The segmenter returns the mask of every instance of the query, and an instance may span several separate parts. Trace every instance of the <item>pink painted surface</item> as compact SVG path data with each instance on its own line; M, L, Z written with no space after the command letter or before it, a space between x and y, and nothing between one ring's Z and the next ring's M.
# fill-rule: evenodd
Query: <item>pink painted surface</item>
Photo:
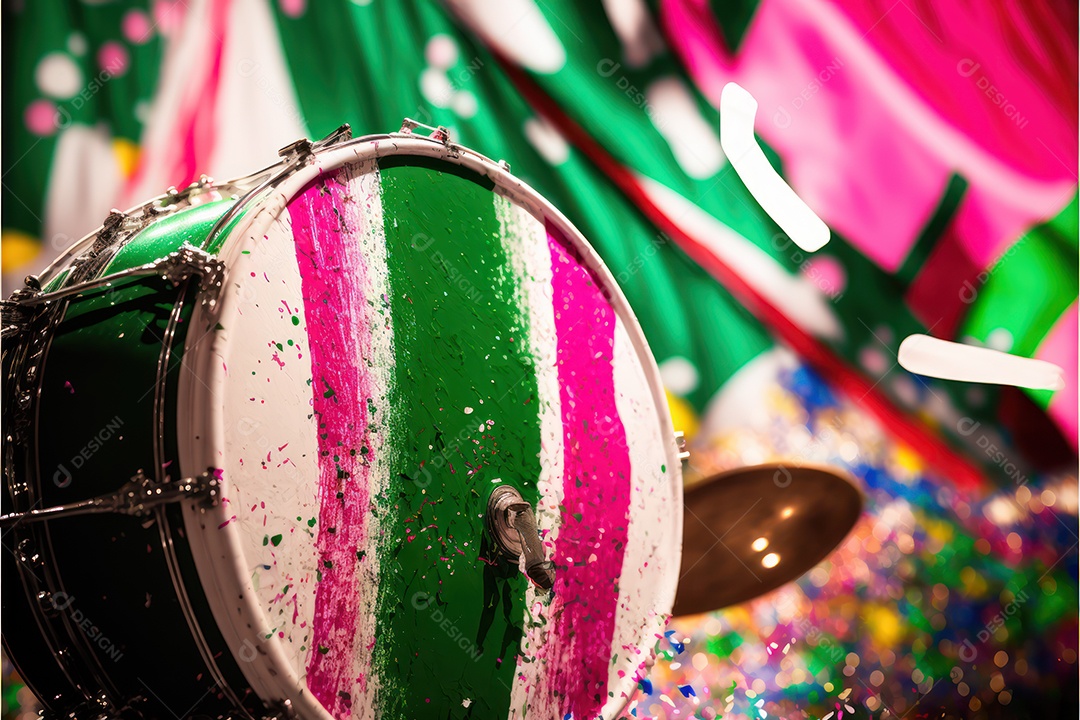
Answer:
M613 356L616 315L590 274L576 262L555 230L548 228L548 242L551 255L558 370L564 442L563 511L553 557L557 570L554 600L550 615L556 638L553 649L545 648L538 654L546 659L549 690L562 698L561 716L571 712L575 718L593 717L608 698L607 684L619 591L618 587L628 535L631 468L625 430L616 408Z
M358 359L371 353L369 305L363 292L365 269L355 229L344 225L347 188L332 175L309 187L289 204L301 281L311 366L313 406L318 429L319 454L317 548L321 580L317 584L311 646L307 667L307 683L313 695L337 718L351 717L348 703L338 692L355 695L367 672L355 670L356 658L370 652L356 633L361 588L357 578L357 549L364 546L370 490L370 464L373 450L363 453L368 423L366 399L371 397L369 382Z
M1080 428L1078 421L1078 379L1074 370L1078 363L1078 308L1075 301L1070 308L1061 316L1037 350L1035 357L1056 364L1065 370L1065 388L1055 393L1048 408L1049 413L1061 427L1066 437L1075 449L1078 444L1078 432Z
M1035 57L1044 40L1063 34L1048 18L1029 17L1020 6L954 4L900 3L859 0L839 6L819 0L764 0L735 55L728 51L706 0L664 0L660 8L664 31L705 97L718 104L723 85L734 80L748 89L760 103L756 131L784 158L787 178L798 194L828 223L885 270L896 271L936 206L952 172L958 172L971 182L963 218L956 231L975 263L985 266L1027 227L1056 213L1069 200L1076 175L1075 86L1055 91L1062 82L1053 71L1055 61L1075 74L1076 55L1066 37L1050 43L1049 57ZM1001 24L1010 27L1004 38L999 32Z

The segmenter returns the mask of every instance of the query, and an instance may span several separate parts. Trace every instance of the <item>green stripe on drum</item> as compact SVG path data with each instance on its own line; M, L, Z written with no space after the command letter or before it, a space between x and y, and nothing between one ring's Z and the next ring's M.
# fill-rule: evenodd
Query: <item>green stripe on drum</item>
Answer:
M389 427L400 469L383 495L375 500L383 534L374 660L382 718L447 717L502 717L507 713L521 638L527 581L514 564L498 559L485 531L484 515L489 494L498 483L513 484L531 504L537 501L540 442L536 371L527 343L526 312L502 240L491 191L470 180L420 167L398 166L382 168L382 193L394 329L396 371Z

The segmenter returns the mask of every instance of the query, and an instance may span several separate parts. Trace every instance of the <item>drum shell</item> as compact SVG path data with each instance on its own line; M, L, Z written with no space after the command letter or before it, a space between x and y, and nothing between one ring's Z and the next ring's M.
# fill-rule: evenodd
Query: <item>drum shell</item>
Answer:
M165 507L141 518L108 513L20 524L3 541L8 548L34 547L40 559L35 563L18 562L14 553L4 553L4 577L11 589L23 584L25 591L4 594L5 644L41 700L56 710L83 700L76 684L93 693L98 687L112 700L139 698L131 708L146 717L219 715L233 706L219 689L203 655L217 656L230 685L242 689L245 685L209 614L186 543L179 509ZM177 479L175 411L176 380L194 291L186 282L177 288L157 277L131 280L80 295L42 313L29 336L57 318L35 372L34 401L23 419L11 416L13 403L5 402L5 436L18 421L24 423L24 447L10 447L14 472L30 481L30 491L6 509L18 511L70 503L113 492L138 472ZM169 220L189 229L185 232L157 232L134 242L127 263L131 265L174 249L194 234L204 233L222 210ZM62 662L53 656L58 640L43 641L53 627L70 658ZM170 316L183 297L174 337L165 338ZM168 365L164 384L158 389L158 367L163 358ZM205 645L201 652L191 628L192 619ZM26 373L25 365L12 361L11 374ZM252 696L246 703L254 713L261 704ZM172 340L168 355L162 353L164 340ZM39 625L40 608L50 617ZM51 593L38 602L36 594L43 590ZM159 453L154 449L161 420Z

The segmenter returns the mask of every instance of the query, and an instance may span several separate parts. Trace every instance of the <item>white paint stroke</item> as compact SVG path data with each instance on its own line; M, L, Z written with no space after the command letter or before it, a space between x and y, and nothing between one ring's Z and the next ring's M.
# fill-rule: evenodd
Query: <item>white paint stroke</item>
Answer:
M1040 360L1018 356L996 350L947 341L926 335L916 334L907 337L900 345L898 356L899 364L910 372L942 379L1017 386L1033 389L1062 390L1065 385L1063 370L1055 364Z
M771 165L754 137L754 121L758 105L750 93L734 82L729 82L722 90L720 108L720 135L721 145L734 169L758 203L792 240L803 250L814 253L830 240L830 229L777 173Z

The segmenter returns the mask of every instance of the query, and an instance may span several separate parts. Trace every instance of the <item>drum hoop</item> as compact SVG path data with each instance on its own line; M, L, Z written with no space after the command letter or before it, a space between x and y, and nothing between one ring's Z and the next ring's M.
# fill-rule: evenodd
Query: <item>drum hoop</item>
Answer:
M623 324L659 412L670 473L671 494L678 508L682 507L681 461L659 370L634 313L613 276L589 242L558 209L525 182L511 174L505 161L498 163L463 146L409 132L368 135L315 151L293 169L286 164L277 181L246 195L231 210L240 219L225 238L218 256L230 271L246 238L260 238L284 211L288 203L308 184L348 163L365 163L393 156L427 157L464 167L493 182L493 192L517 203L532 215L557 227L581 256L581 262L600 282L602 291ZM208 456L201 448L220 447L225 431L210 392L200 392L201 387L218 388L224 384L224 369L214 360L215 332L200 336L189 331L179 383L177 405L181 472L185 475L205 469ZM224 596L223 580L241 593L247 618L263 621L266 615L250 589L239 541L228 534L210 535L200 520L204 513L222 513L221 507L208 510L196 503L183 503L185 522L193 557L222 634L235 657L245 642L260 641L260 628L245 633L235 614L213 600L211 590ZM253 662L239 663L251 687L265 701L289 702L303 717L333 719L308 692L279 643L262 643ZM660 628L674 603L681 553L683 514L675 512L671 556L659 605L666 609L656 627ZM231 294L224 294L214 306L197 305L191 319L191 328L213 328L237 302ZM629 672L612 690L604 710L616 714L632 696L638 680ZM211 557L214 548L223 548L232 562L228 571ZM202 447L195 443L190 428L197 417L205 430ZM642 647L652 647L653 634L643 632ZM227 496L228 477L223 478L222 494ZM209 247L215 233L211 232L202 247ZM216 529L216 521L204 525Z

